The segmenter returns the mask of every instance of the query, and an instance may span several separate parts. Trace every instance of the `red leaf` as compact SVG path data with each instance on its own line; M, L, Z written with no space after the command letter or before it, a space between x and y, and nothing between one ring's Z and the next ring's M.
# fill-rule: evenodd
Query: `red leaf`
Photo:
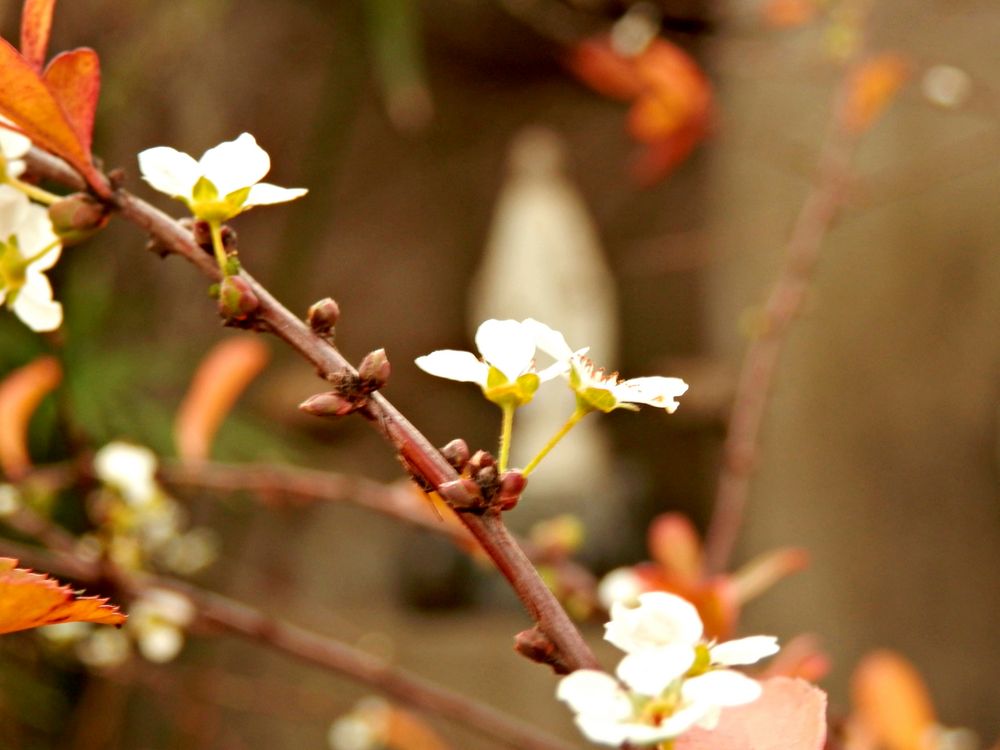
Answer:
M96 172L91 163L89 149L85 148L58 101L36 70L6 40L0 39L0 114L7 116L38 146L61 157L73 166L97 188Z
M94 50L87 48L81 48L61 53L52 60L43 74L43 80L57 101L70 124L73 128L84 151L89 154L91 149L92 135L96 109L100 88L100 67L98 55Z
M889 650L880 650L867 654L857 667L851 679L851 692L854 714L881 747L891 750L919 750L927 745L926 738L937 720L935 710L927 686L917 669L901 655Z
M804 681L782 677L762 681L763 693L754 703L723 709L719 724L714 730L694 729L677 739L674 744L675 750L822 750L826 736L826 696L824 692Z
M25 0L22 12L21 29L21 52L28 63L32 65L36 70L41 71L46 56L52 22L55 0Z
M108 605L106 599L95 597L79 597L70 587L44 575L15 567L18 560L0 557L0 634L8 633L41 626L69 622L88 622L113 625L121 625L127 618L114 606Z
M583 41L571 49L566 62L571 71L583 82L602 95L626 101L636 98L642 91L642 85L631 59L623 57L613 49L607 36Z

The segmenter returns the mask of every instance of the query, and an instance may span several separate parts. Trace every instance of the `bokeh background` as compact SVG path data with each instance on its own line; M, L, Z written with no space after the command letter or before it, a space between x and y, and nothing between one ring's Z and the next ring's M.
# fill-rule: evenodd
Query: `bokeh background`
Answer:
M712 82L717 105L711 134L684 163L652 187L636 187L627 170L634 148L625 131L626 106L582 86L562 65L566 44L607 29L628 3L557 0L173 0L83 0L58 7L52 50L87 44L99 50L105 75L95 141L107 167L124 167L128 187L178 216L181 208L140 184L134 154L165 144L194 154L249 130L273 157L272 182L311 190L301 202L238 218L243 263L294 311L330 294L341 304L338 344L352 360L385 346L394 368L386 394L438 445L458 436L491 448L500 421L474 388L432 379L410 363L433 348L468 348L478 320L538 304L536 316L572 327L571 345L588 344L625 374L683 375L693 387L678 414L617 412L568 440L510 519L521 530L556 512L575 511L589 523L582 559L600 570L646 558L643 530L655 513L681 509L703 527L709 517L727 408L754 316L778 270L792 224L811 187L838 77L836 2L802 28L775 28L752 2L662 1L664 34L697 58ZM1000 735L1000 507L997 494L1000 332L1000 96L995 46L1000 10L990 0L887 0L872 7L866 44L906 56L913 77L860 147L844 215L825 241L816 279L778 371L738 559L788 544L809 549L813 564L748 609L742 630L780 634L817 633L835 661L826 685L836 711L847 707L846 681L856 660L872 647L895 647L914 661L930 684L942 722L973 728L986 744ZM198 522L221 530L224 555L199 581L322 632L347 640L572 739L577 734L553 696L555 677L511 653L510 640L525 619L501 583L438 540L346 506L267 508L248 495L183 497ZM35 637L21 634L0 639L0 748L325 747L327 726L367 691L239 642L194 637L175 666L135 665L129 679L91 676L70 665L52 669ZM199 359L224 336L202 279L180 260L159 260L132 227L115 222L94 241L69 251L54 277L68 320L58 342L34 337L8 314L0 320L0 364L5 372L54 347L65 364L66 383L32 423L35 459L63 459L73 448L125 437L172 455L171 421ZM391 453L361 420L325 422L300 415L295 405L320 388L309 368L272 341L273 360L223 427L214 454L225 461L279 461L392 480L401 472ZM929 99L921 85L928 70L943 63L961 69L968 90L947 108ZM533 206L539 231L512 249L501 229ZM15 38L20 3L0 5L2 35ZM488 742L437 722L458 748L490 747ZM522 253L502 274L491 264L506 251Z

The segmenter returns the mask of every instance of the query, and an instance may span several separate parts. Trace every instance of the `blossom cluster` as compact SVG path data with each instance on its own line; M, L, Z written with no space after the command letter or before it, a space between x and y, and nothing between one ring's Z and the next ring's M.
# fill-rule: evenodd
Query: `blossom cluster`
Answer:
M591 741L615 747L627 742L639 746L664 744L694 727L714 728L724 707L751 703L761 695L760 683L729 667L754 663L779 651L776 638L769 636L754 636L718 643L705 640L703 624L694 606L682 598L662 591L640 594L637 607L616 603L611 610L611 619L605 626L605 639L626 653L613 676L597 670L579 670L561 679L556 695L574 711L576 724Z

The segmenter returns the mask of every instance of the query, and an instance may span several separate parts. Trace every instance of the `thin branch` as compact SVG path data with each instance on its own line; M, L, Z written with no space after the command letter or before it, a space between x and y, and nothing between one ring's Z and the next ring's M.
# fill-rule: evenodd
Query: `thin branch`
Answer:
M111 579L126 592L135 595L152 588L170 589L183 594L194 604L200 622L256 643L263 643L289 656L361 682L407 705L448 719L518 750L570 750L572 746L539 730L458 693L453 692L338 641L315 633L264 613L240 602L170 578L151 575L131 575L119 570L108 570L100 564L85 560L71 553L48 551L0 539L0 554L16 558L24 565L85 583L95 583Z
M799 314L813 278L826 234L836 219L844 200L844 193L859 135L842 127L835 121L821 151L817 177L798 216L785 250L784 262L764 306L760 334L749 344L737 383L723 450L722 465L716 492L713 515L706 536L705 556L708 570L722 573L727 568L742 522L752 477L758 457L761 426L773 387L774 375L793 322ZM835 112L846 94L848 75L834 96Z
M496 511L479 515L465 511L459 514L462 521L508 580L539 629L558 649L563 664L570 669L597 667L597 661L577 629L511 536ZM395 449L403 462L420 481L436 489L450 504L469 507L457 474L428 440L380 393L374 393L359 411ZM318 335L280 303L248 274L241 272L259 301L254 322L283 340L314 366L321 377L330 380L356 375L356 371L331 343ZM161 252L182 255L212 281L220 280L219 269L213 258L195 243L191 233L171 217L122 189L115 189L108 204L123 217L151 236ZM82 183L55 159L43 155L34 147L28 155L29 168L37 175L65 183L75 189Z

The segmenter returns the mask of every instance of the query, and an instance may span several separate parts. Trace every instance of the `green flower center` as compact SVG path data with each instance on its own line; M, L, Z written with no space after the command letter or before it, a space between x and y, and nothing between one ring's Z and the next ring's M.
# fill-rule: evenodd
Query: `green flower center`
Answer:
M26 271L28 264L20 253L16 236L11 235L5 242L0 242L0 289L5 290L8 296L8 303L12 301L14 297L24 284L26 279Z

